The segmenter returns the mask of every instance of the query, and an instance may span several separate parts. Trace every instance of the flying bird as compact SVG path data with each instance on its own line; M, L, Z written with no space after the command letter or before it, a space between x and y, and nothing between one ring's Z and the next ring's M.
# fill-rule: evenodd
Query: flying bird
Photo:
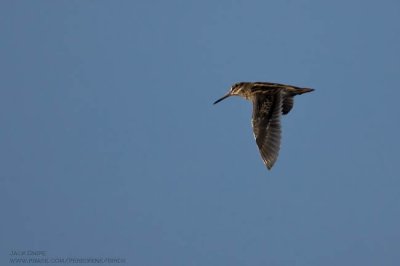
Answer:
M270 171L277 159L279 154L281 138L281 125L280 121L281 115L285 115L289 113L293 107L294 103L294 96L314 91L314 89L308 88L302 88L284 84L264 82L238 82L233 85L228 93L213 103L215 104L231 96L240 96L252 102L253 106L252 121L253 133L262 158L266 166Z

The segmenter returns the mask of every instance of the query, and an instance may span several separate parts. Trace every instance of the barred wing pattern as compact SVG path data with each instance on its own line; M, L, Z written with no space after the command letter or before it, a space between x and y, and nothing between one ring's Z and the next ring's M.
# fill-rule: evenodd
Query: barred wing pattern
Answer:
M281 128L280 119L282 111L282 94L281 90L275 90L273 91L269 91L265 93L258 93L253 99L253 112L252 123L254 135L263 160L269 170L270 170L278 158L281 139Z
M283 100L282 110L282 114L284 115L288 114L293 107L294 102L293 97L294 96L285 96Z

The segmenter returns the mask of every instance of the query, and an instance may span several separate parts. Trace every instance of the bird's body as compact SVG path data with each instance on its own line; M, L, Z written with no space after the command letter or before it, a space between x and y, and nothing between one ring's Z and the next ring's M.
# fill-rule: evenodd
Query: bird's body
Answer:
M293 106L293 98L297 95L313 91L313 89L307 88L303 88L276 83L262 82L240 82L233 85L228 93L213 104L215 104L230 96L240 96L252 102L253 106L252 124L253 128L254 136L264 162L268 169L271 169L278 157L280 147L281 135L281 130L280 117L289 113Z

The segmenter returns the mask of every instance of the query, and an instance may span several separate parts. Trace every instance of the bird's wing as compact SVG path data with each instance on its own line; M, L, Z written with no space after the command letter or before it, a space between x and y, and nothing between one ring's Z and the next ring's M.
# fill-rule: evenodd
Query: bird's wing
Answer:
M288 114L293 107L294 102L293 97L294 96L286 96L285 98L284 96L282 107L282 114L284 115Z
M280 117L282 112L282 95L280 90L275 90L264 93L257 93L253 99L253 112L252 123L254 135L261 154L262 158L268 169L271 169L278 157L280 147L281 133Z

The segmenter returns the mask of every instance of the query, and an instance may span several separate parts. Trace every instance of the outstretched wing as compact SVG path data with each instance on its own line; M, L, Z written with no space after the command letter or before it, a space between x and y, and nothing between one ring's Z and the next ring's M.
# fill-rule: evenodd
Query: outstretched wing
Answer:
M252 123L254 135L263 160L269 170L270 170L278 158L281 138L281 131L280 118L282 111L282 94L280 90L274 90L263 93L257 93L253 99L253 112Z

